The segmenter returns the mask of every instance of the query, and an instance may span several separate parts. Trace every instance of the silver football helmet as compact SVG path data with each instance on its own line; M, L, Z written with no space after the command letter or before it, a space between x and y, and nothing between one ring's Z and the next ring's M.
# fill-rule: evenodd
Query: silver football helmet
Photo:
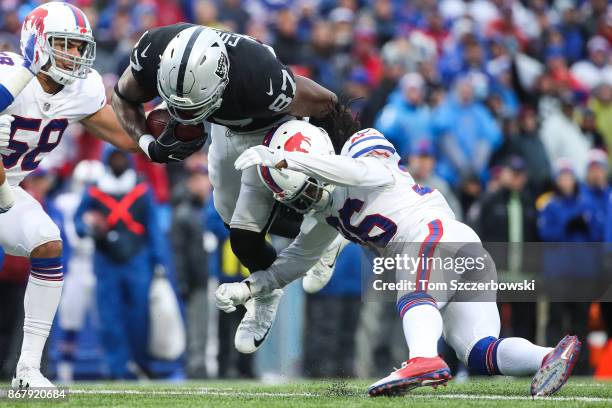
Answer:
M201 26L194 26L180 32L167 46L162 55L157 75L157 83L158 91L163 100L167 103L168 109L173 118L184 124L193 124L200 123L221 106L222 96L229 79L229 60L225 45L217 32L209 28Z

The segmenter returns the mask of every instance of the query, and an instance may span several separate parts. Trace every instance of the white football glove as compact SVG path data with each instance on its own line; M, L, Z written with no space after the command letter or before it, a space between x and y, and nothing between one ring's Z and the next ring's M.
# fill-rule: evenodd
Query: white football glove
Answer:
M0 115L0 150L7 148L10 142L11 124L14 120L14 117L10 115Z
M220 285L216 291L215 295L216 297L216 307L226 313L230 313L235 311L237 306L245 303L251 296L250 290L247 284L243 282L237 282L233 283L228 283Z
M236 160L234 164L236 170L243 170L256 165L260 165L268 167L274 167L279 163L284 160L285 153L284 149L273 149L263 145L259 145L250 148L243 152Z
M29 70L34 75L38 74L42 67L49 61L50 57L46 49L44 37L32 32L26 43L22 43L21 46L22 55L24 59L23 66Z

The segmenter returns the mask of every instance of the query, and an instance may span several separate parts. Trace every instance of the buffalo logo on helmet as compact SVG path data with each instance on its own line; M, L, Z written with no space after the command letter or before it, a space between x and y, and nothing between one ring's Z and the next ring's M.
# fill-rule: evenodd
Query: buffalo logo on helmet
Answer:
M311 146L311 141L310 137L304 136L300 131L292 136L285 142L284 146L284 150L290 152L298 152L309 153Z
M26 18L24 24L26 27L35 28L38 36L42 36L44 29L44 19L48 16L48 11L42 7L38 7L31 12Z

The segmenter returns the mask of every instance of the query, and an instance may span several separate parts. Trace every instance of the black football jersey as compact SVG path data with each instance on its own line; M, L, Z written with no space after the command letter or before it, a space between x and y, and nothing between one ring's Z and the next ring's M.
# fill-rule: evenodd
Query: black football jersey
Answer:
M250 37L216 30L226 46L229 59L229 80L223 94L222 105L206 120L212 123L223 125L236 132L247 132L263 128L285 116L281 113L291 102L297 90L292 70L277 59L272 48ZM133 48L130 60L130 64L133 75L141 86L153 91L157 94L157 72L161 56L169 42L180 32L194 25L186 23L180 23L146 31Z

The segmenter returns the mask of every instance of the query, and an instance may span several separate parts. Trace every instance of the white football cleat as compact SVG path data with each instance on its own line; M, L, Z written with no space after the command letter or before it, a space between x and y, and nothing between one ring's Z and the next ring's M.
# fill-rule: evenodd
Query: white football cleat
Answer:
M319 291L328 283L332 276L338 256L344 248L349 242L343 236L339 235L326 250L319 261L307 272L303 279L302 284L305 292L311 294L317 293Z
M56 389L55 385L50 382L47 378L43 376L39 369L31 367L19 366L18 365L15 376L12 380L12 385L11 383L13 389L36 389L40 388L51 389Z
M283 293L282 289L277 289L267 295L250 298L244 305L247 310L237 329L235 337L235 347L239 352L247 354L255 352L264 342L274 322L279 303Z

